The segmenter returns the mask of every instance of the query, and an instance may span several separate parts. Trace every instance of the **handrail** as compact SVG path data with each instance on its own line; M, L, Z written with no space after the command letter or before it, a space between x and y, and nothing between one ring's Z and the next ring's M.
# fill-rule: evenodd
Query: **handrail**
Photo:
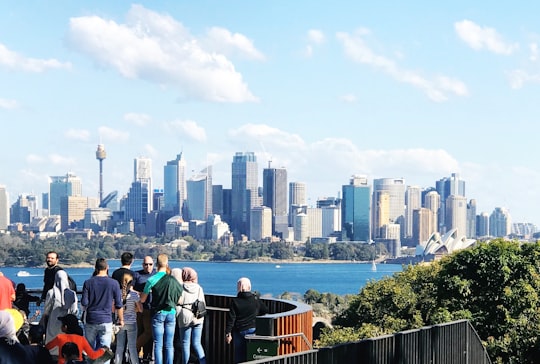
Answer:
M309 349L310 350L314 349L312 345L309 341L307 337L304 333L300 332L301 333L296 333L281 335L270 336L266 335L260 335L254 334L246 335L245 338L249 340L250 339L258 339L272 341L277 341L284 338L294 337L298 337L299 336L303 338Z

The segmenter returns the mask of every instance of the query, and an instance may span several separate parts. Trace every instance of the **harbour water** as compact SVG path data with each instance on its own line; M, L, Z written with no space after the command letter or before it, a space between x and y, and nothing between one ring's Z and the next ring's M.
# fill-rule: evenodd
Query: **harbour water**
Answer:
M206 293L224 295L236 295L236 281L243 276L250 278L254 290L259 292L263 295L276 297L284 293L298 294L303 295L308 289L314 289L322 293L349 294L357 294L366 283L371 280L378 280L402 270L402 265L396 264L377 264L376 270L372 270L372 263L282 263L202 262L170 261L171 268L189 266L195 269L199 275L199 282L203 287ZM30 268L2 267L0 271L16 283L24 283L28 289L41 289L43 285L43 268ZM69 267L65 269L76 282L79 290L82 289L83 282L91 276L93 268L73 268ZM110 263L110 273L120 266L120 262L113 259ZM135 271L142 268L141 260L136 260L132 266ZM19 271L27 271L29 276L16 276Z

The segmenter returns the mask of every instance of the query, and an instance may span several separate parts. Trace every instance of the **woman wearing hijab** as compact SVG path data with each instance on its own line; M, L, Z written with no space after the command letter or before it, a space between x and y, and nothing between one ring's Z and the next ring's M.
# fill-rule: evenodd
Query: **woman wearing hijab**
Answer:
M69 314L78 315L78 301L76 292L69 288L69 282L67 273L63 270L59 270L55 276L54 286L48 291L46 296L43 316L46 323L46 329L45 344L54 339L58 334L62 333L62 323L59 319L59 317L63 317ZM56 347L51 353L53 355L58 355L58 351Z
M248 278L242 277L237 282L237 297L232 298L227 318L226 329L226 341L228 345L233 340L235 363L243 362L247 360L247 341L244 337L255 333L255 321L257 316L266 314L269 310L264 303L260 301L256 295L251 292L251 283Z
M31 363L30 358L24 346L17 340L16 331L17 331L13 317L8 311L2 310L0 312L0 364L26 364Z
M192 305L197 299L205 303L204 293L202 288L198 283L198 276L196 271L192 268L188 267L184 267L181 271L181 282L183 291L178 303L179 310L177 312L177 326L178 336L182 346L182 364L188 364L192 345L200 364L206 364L205 353L201 343L204 317L196 318L192 311ZM177 272L170 273L178 279Z

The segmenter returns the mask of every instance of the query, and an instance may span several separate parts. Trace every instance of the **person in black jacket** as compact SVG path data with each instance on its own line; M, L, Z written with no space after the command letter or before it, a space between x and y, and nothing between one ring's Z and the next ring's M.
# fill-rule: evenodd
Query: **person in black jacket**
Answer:
M63 269L58 265L59 258L58 257L58 253L54 251L49 251L46 256L46 263L47 267L44 270L44 276L43 281L44 283L40 300L36 303L39 305L44 302L48 291L54 286L56 272Z
M237 297L233 298L231 302L227 318L226 329L226 341L228 345L232 340L234 347L234 362L238 363L246 361L247 353L247 341L244 337L255 333L255 321L257 316L266 314L268 310L267 306L251 291L251 282L247 277L241 277L237 283Z

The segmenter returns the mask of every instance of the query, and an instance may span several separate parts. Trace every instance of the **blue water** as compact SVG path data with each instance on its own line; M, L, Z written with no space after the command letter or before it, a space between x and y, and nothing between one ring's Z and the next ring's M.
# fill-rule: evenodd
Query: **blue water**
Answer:
M377 264L377 270L373 272L371 264L355 263L230 263L169 261L171 268L189 266L195 269L199 275L199 282L203 287L206 293L224 295L236 295L236 282L240 277L247 276L252 282L252 289L259 292L263 295L277 297L285 292L303 295L308 289L314 289L322 293L349 294L357 294L366 283L371 280L377 280L402 270L402 266L395 264ZM42 288L43 268L11 268L5 267L0 270L7 277L17 283L25 283L27 288ZM82 289L83 282L91 276L93 268L66 268L67 273L77 282L78 290ZM110 268L109 273L120 266L119 261L109 261ZM142 268L141 260L136 260L132 266L135 271ZM27 277L18 277L16 273L23 269L31 274Z

